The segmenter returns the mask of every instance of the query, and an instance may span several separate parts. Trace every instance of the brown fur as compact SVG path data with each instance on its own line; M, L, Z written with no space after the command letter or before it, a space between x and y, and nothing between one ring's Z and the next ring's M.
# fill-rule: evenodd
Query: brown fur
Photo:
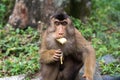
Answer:
M83 77L87 78L85 79L88 80L93 80L93 78L95 67L95 52L93 48L90 43L85 40L85 39L78 30L74 28L71 21L69 17L65 18L64 21L65 19L68 23L67 25L63 26L63 25L59 27L60 26L55 26L54 21L57 18L53 17L51 20L50 25L43 35L41 47L40 52L40 60L41 66L40 73L41 71L42 80L79 80L78 75L79 71L84 64L84 73ZM61 29L63 33L60 37L64 37L68 40L67 41L64 45L59 44L56 40L57 36L58 37L60 30L61 27L63 29ZM63 51L64 56L63 65L61 65L59 59L61 57L56 57L55 55L61 53L57 53L58 49L60 49L62 53ZM59 58L58 59L56 62L55 58Z

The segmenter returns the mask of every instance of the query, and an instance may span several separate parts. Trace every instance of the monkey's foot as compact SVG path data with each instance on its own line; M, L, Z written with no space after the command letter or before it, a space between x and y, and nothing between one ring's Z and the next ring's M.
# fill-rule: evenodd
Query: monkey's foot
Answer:
M90 75L83 74L85 75L81 76L87 80L94 80L90 77L88 76Z

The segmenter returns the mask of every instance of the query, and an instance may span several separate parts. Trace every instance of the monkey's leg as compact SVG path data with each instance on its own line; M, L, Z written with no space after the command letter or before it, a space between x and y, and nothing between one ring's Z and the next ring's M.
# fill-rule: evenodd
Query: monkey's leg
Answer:
M85 80L93 80L94 73L95 71L95 67L96 61L94 49L90 47L88 47L89 50L87 51L89 52L84 55L84 73L83 77L87 79Z
M44 80L56 80L57 76L59 71L58 66L57 64L53 64L45 65L47 64L42 64L41 66L41 70L40 73L41 71L41 75L43 79Z

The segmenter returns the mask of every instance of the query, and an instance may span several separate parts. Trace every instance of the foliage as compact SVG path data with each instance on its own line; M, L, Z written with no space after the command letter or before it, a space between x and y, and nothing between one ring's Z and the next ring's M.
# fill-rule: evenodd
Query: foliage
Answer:
M96 33L96 38L92 39L93 43L96 42L96 43L92 45L96 48L97 54L98 59L100 60L100 64L102 69L102 74L119 74L120 69L120 65L119 60L117 62L109 64L110 65L107 65L103 63L101 63L102 62L101 57L106 54L111 54L115 56L115 58L119 59L120 57L120 42L119 44L120 38L120 1L118 0L100 0L102 1L96 0L92 0L92 2L94 5L92 6L93 10L91 15L92 15L90 19L90 23L92 20L93 29L96 29L95 32L96 30L95 35Z
M103 60L103 63L101 60L100 63L102 71L102 74L107 74L116 75L120 75L119 72L120 74L120 66L119 62L113 62L109 64L105 64Z
M93 3L92 9L91 16L89 17L87 22L85 23L87 24L82 23L79 19L76 19L72 18L74 22L74 24L81 32L86 38L88 40L91 42L92 42L94 48L95 48L98 61L100 62L101 70L102 70L102 74L119 74L120 72L120 65L119 60L115 63L112 63L108 65L103 63L101 63L102 61L102 57L107 54L111 54L115 56L114 57L118 59L120 58L120 42L119 44L120 38L120 1L116 0L92 0L92 5ZM118 68L115 68L116 67Z
M11 12L12 7L13 9L14 4L12 4L16 1L14 0L0 0L0 25L4 25L7 21ZM4 27L2 26L0 26L0 27Z
M0 77L3 76L8 76L20 74L27 73L32 73L39 68L39 56L38 52L40 43L38 42L40 37L37 31L31 28L28 28L28 29L24 31L24 30L17 29L15 30L12 28L11 27L9 31L5 30L4 29L0 30Z

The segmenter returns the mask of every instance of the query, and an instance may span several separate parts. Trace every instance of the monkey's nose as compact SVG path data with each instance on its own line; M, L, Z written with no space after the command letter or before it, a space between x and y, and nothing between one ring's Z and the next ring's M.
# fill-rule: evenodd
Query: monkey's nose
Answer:
M58 38L60 38L64 37L64 33L58 33Z
M64 35L64 33L60 32L59 31L59 35Z

